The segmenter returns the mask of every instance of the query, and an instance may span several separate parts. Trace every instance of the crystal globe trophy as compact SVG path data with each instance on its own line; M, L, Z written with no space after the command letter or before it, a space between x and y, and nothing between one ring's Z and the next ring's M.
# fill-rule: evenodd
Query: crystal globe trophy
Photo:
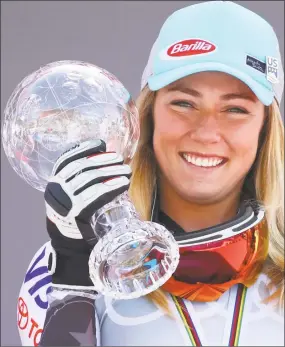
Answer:
M106 142L107 151L112 151L122 155L126 163L131 160L135 152L139 137L139 129L138 112L129 93L115 76L104 69L89 63L78 61L58 61L47 65L27 76L16 88L10 97L4 111L4 119L2 127L2 144L9 162L18 175L34 188L40 191L44 191L56 162L60 155L74 146L85 141L100 139ZM127 192L125 192L97 211L91 218L91 225L94 232L94 238L91 242L93 248L89 261L90 277L97 292L120 299L130 299L148 294L165 283L176 269L179 259L178 245L169 231L159 224L141 220Z

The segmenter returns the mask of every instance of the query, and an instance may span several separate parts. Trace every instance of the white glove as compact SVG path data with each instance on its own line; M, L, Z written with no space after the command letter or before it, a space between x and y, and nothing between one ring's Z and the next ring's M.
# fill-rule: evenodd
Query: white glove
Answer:
M47 221L47 230L51 239L51 243L56 253L56 268L53 260L52 262L55 269L52 282L65 285L92 285L89 276L88 263L89 255L97 240L90 224L91 218L97 210L113 200L117 196L129 189L131 170L129 166L123 164L123 158L115 152L107 153L105 143L99 139L82 143L65 152L56 162L52 175L47 185L44 196L46 205Z
M57 227L63 236L75 239L82 239L89 240L94 238L94 233L91 229L90 224L90 219L95 212L106 204L110 202L117 196L125 191L129 188L129 178L131 175L131 170L128 165L124 165L122 156L114 152L110 153L105 152L106 148L104 142L100 140L91 141L85 142L66 152L57 160L54 169L53 174L46 188L45 195L47 216Z

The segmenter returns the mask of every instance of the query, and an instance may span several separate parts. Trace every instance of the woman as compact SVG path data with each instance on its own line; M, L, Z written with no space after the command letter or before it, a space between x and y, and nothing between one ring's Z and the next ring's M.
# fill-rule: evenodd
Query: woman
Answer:
M100 141L85 144L73 149L60 158L45 194L47 210L47 226L51 241L42 247L34 257L26 275L18 303L18 324L23 344L58 345L101 345L106 346L161 345L226 346L249 345L283 345L284 336L282 311L284 296L284 210L283 193L284 177L283 126L279 108L283 90L283 74L276 35L270 25L257 15L236 4L229 2L213 1L187 7L172 14L165 22L153 47L142 81L142 90L138 102L141 130L140 142L130 168L115 156L105 152L104 144ZM132 300L112 300L94 293L87 268L91 248L85 240L90 231L89 215L102 206L102 194L107 201L130 187L131 198L142 217L162 224L173 233L180 246L180 262L172 278L159 289L145 297ZM87 185L94 197L91 204L85 200L78 204L65 182L71 174L70 164L94 153L101 153L89 159L95 175L114 180Z

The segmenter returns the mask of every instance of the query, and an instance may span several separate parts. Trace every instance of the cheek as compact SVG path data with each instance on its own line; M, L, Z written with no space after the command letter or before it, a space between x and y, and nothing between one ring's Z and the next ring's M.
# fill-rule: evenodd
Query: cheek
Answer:
M165 107L160 106L159 109L155 109L154 124L153 146L155 151L158 152L162 151L166 152L166 148L169 152L173 147L173 149L179 147L179 141L184 135L186 131L185 124L174 114Z
M259 135L261 127L259 124L254 124L254 125L241 128L241 129L232 132L232 136L229 138L229 142L233 151L240 161L243 161L242 167L245 169L249 168L253 163L255 159L258 147Z
M160 168L163 172L167 172L169 168L175 165L174 158L177 152L179 141L181 134L181 126L179 122L175 120L174 116L167 108L160 105L154 108L154 122L153 145L154 153L157 161Z
M169 148L173 146L172 143L175 141L173 133L169 131L169 126L167 120L163 121L160 120L162 119L157 119L154 123L153 143L153 147L156 159L158 163L161 168L164 167L163 163L167 160L169 152Z

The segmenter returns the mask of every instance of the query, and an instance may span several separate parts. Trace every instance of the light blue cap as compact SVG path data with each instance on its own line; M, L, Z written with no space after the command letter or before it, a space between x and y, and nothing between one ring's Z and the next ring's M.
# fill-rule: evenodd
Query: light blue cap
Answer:
M279 104L282 98L284 83L284 76L277 36L269 23L255 13L233 2L227 1L210 1L193 5L180 9L167 18L161 29L158 37L152 48L148 63L144 71L141 88L147 84L151 90L156 91L179 79L192 74L204 71L218 71L230 74L247 84L264 105L270 105L275 97Z

